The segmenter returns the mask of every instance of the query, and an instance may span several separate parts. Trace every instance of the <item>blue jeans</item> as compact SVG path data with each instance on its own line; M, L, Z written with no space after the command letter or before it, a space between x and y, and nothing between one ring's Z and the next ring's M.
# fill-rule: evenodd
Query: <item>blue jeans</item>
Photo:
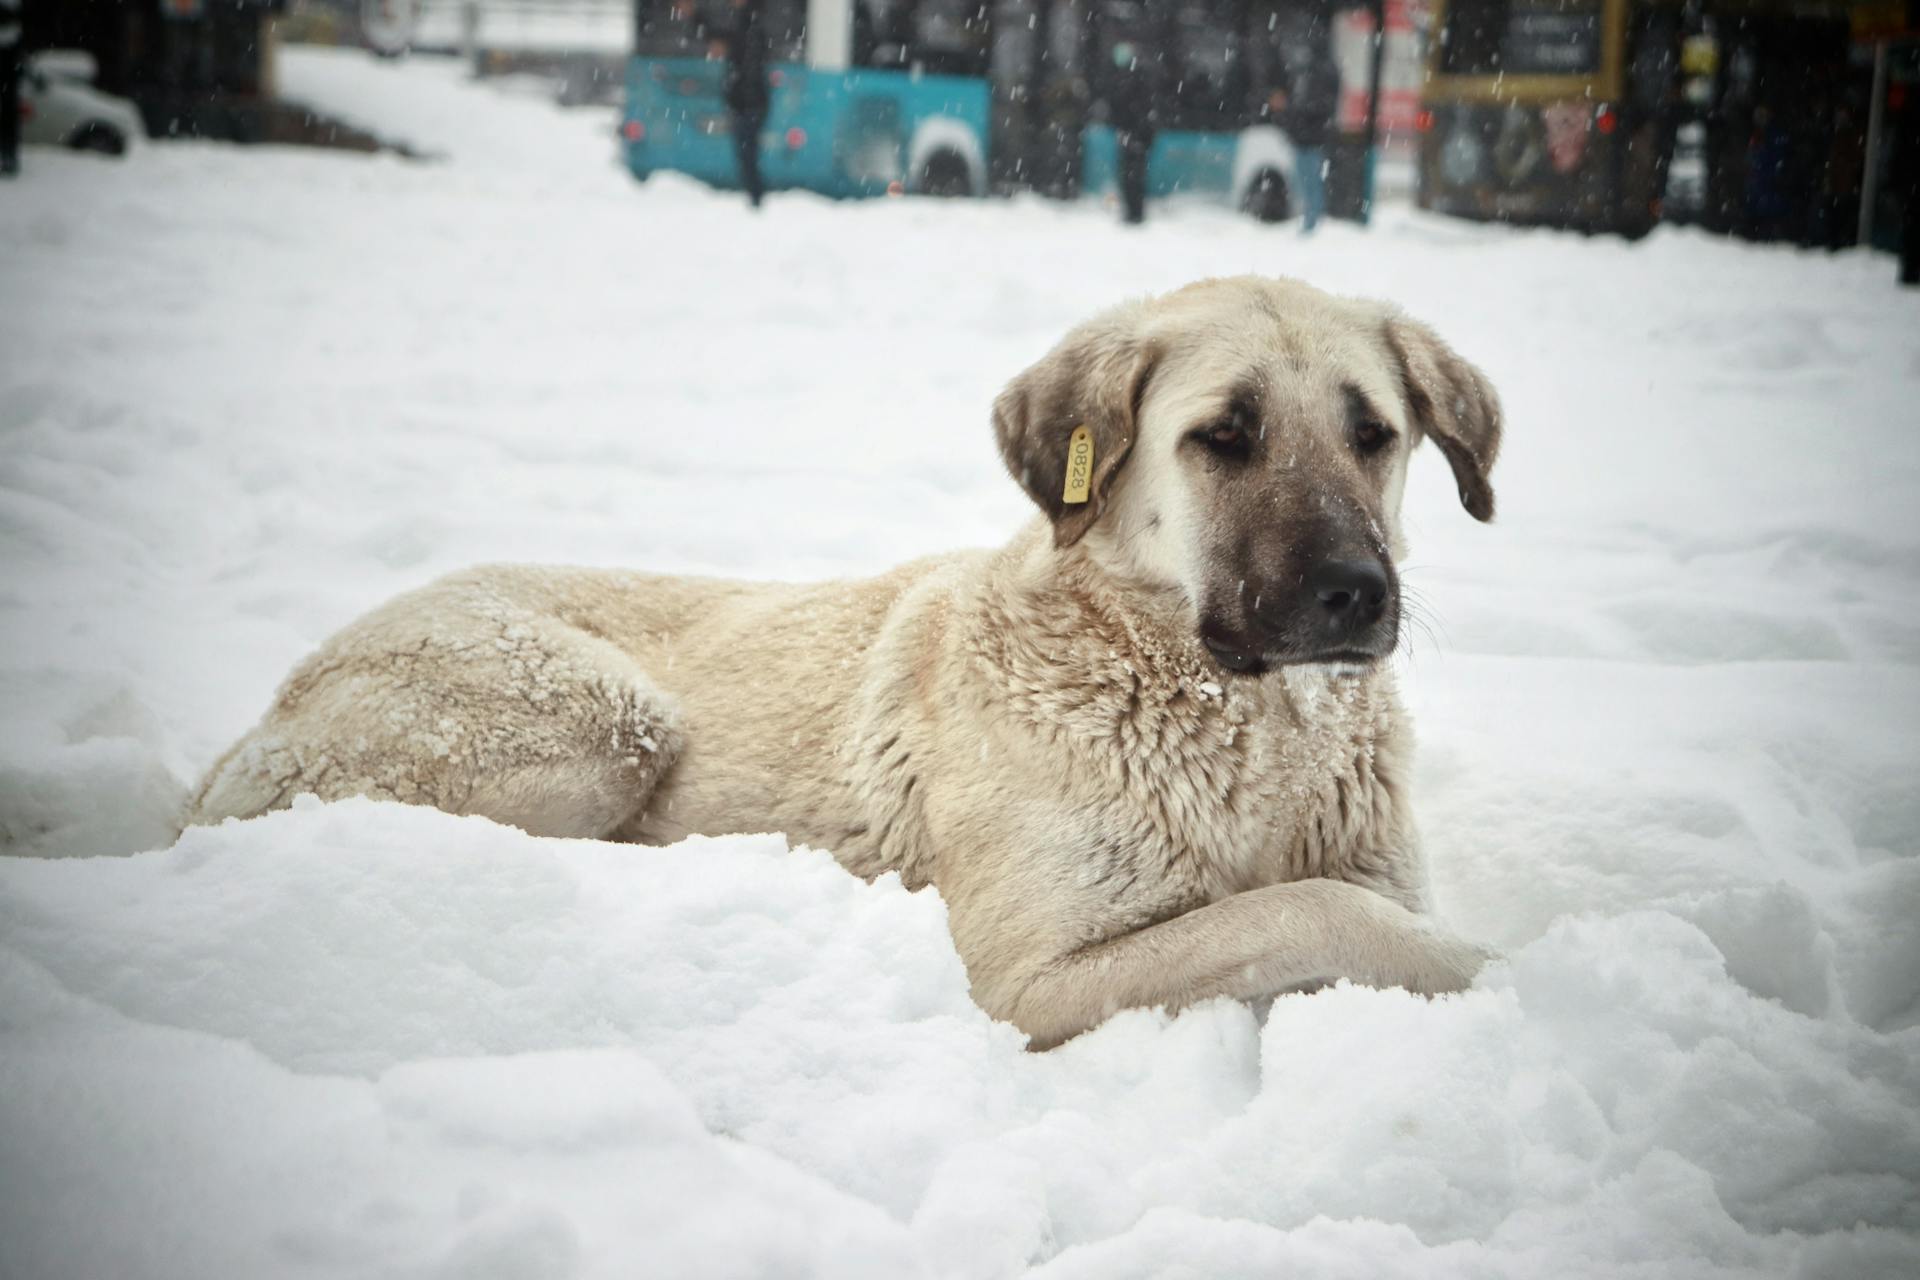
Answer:
M1300 146L1295 148L1294 184L1302 215L1302 232L1310 232L1316 227L1325 210L1325 186L1324 182L1325 148Z

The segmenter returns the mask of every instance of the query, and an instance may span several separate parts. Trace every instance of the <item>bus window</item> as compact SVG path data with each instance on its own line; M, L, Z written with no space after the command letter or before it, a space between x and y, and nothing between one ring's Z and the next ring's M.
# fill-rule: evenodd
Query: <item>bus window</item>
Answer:
M1141 0L1101 0L1094 12L1093 75L1096 95L1104 97L1111 91L1119 75L1115 68L1115 47L1122 44L1130 45L1138 57L1155 59L1147 73L1156 75L1163 65L1162 55L1154 52L1162 47L1157 28Z
M724 9L720 0L639 0L636 12L636 52L644 56L670 57L703 56L707 54L709 39L721 29L713 20Z
M1175 14L1174 64L1167 69L1178 128L1233 128L1246 107L1247 85L1244 37L1233 21L1235 5L1189 3L1180 5Z
M1598 0L1456 0L1448 6L1440 36L1442 73L1452 75L1590 75L1599 71L1601 52L1601 15Z
M737 21L730 0L636 0L636 54L654 57L706 57L712 52L712 41L723 39ZM756 0L763 12L763 26L770 42L769 55L775 61L798 61L804 54L806 0Z
M805 58L805 47L807 8L806 0L761 0L764 6L764 24L770 44L770 58L775 61L799 62Z
M887 68L917 66L930 73L984 77L988 74L991 52L991 24L988 17L989 0L856 0L855 29L856 63Z
M988 73L991 36L987 0L918 0L915 8L913 60L932 73L983 77Z
M1012 96L1020 96L1027 87L1026 81L1033 75L1040 50L1042 14L1039 0L1002 0L995 33L991 65L992 77L996 87L1008 87Z
M1222 3L1187 0L1165 5L1132 0L1101 0L1095 11L1094 75L1096 92L1103 97L1114 89L1114 47L1125 43L1150 62L1142 69L1153 81L1160 125L1168 128L1206 131L1237 128L1246 114L1250 87L1247 68L1246 9L1238 0Z
M853 16L853 62L859 66L896 68L905 66L909 59L911 40L909 5L901 0L855 0Z
M999 0L993 12L992 76L997 88L1007 88L1037 96L1043 87L1085 72L1082 45L1087 29L1087 14L1083 0ZM1037 75L1038 83L1028 84Z
M1048 79L1080 76L1086 72L1084 50L1090 14L1082 0L1050 0L1051 14L1048 42L1043 54Z

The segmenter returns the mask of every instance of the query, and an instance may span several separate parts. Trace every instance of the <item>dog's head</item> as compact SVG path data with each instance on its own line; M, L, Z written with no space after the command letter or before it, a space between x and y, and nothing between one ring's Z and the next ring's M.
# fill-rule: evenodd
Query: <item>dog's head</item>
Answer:
M1201 282L1166 296L1117 308L1072 331L1052 352L1009 384L993 406L996 435L1008 468L1052 522L1057 547L1078 547L1107 571L1137 586L1183 593L1203 643L1225 670L1247 674L1294 663L1372 663L1397 644L1402 612L1395 559L1404 552L1398 512L1410 453L1422 437L1432 437L1452 467L1462 503L1479 520L1493 516L1489 474L1501 440L1500 406L1488 380L1427 328L1380 304L1335 298L1296 281L1242 277ZM1069 491L1070 454L1079 427L1087 432Z

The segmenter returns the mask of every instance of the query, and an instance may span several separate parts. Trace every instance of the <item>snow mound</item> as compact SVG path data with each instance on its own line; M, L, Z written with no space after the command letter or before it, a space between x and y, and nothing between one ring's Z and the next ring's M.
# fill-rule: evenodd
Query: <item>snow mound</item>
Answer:
M164 760L165 736L157 717L125 684L102 677L44 670L35 672L0 672L0 700L13 714L0 725L0 855L47 856L81 851L98 854L129 854L169 843L186 793Z
M1265 1018L1225 1000L1177 1016L1132 1012L1046 1056L972 1005L937 895L849 878L829 857L770 836L694 839L664 850L538 839L482 821L360 800L188 832L173 850L130 858L0 861L5 1096L0 1129L11 1167L35 1172L0 1208L0 1273L38 1276L364 1274L440 1268L449 1274L1010 1274L1040 1262L1048 1274L1491 1274L1618 1274L1680 1258L1708 1273L1872 1274L1888 1258L1920 1263L1920 1062L1867 1029L1804 1016L1739 984L1705 932L1662 911L1561 920L1463 996L1435 1001L1352 986L1276 1000Z

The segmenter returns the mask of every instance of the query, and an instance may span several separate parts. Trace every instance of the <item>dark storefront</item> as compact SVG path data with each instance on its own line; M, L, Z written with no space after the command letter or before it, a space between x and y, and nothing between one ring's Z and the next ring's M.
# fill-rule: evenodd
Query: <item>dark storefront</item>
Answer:
M1463 216L1641 233L1660 221L1690 223L1751 238L1838 247L1855 241L1869 177L1887 164L1888 147L1869 143L1877 99L1883 113L1899 104L1875 88L1874 61L1880 33L1911 33L1913 5L1820 0L1440 0L1422 116L1419 199L1428 208Z

